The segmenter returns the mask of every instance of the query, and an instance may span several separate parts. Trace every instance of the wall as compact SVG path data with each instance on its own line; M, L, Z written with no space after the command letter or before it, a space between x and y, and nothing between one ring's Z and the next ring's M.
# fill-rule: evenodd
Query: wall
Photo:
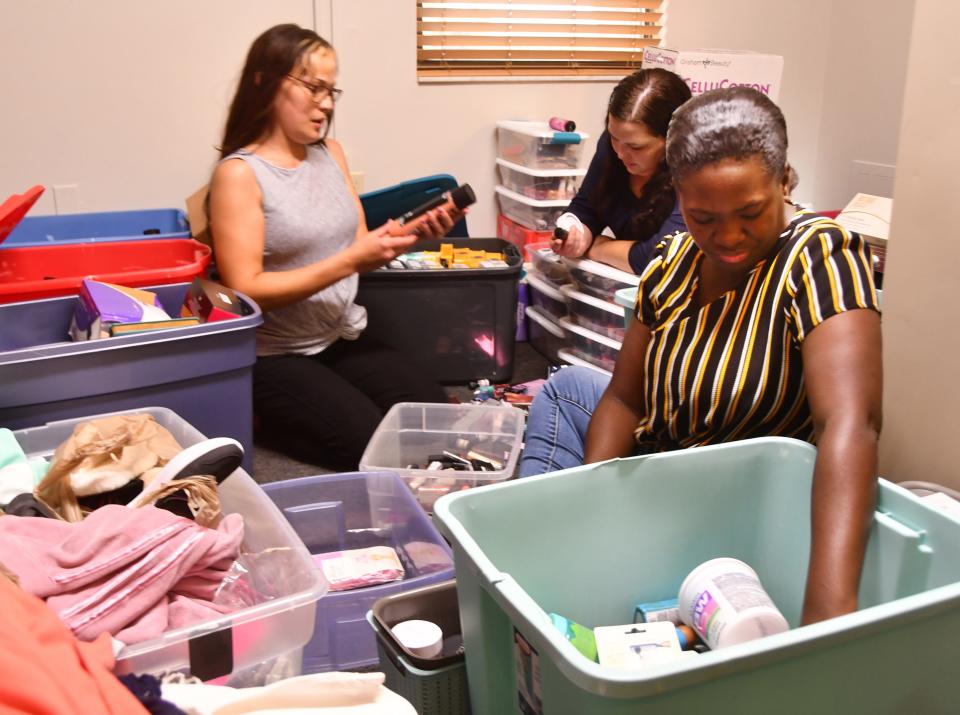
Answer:
M79 3L68 0L45 0L41 2L4 2L0 8L0 42L5 70L0 74L0 136L4 137L0 177L0 199L40 182L49 188L34 211L39 214L55 213L53 185L77 185L77 191L61 193L61 212L181 206L184 198L208 179L225 115L247 48L263 29L281 21L312 25L314 10L312 0L271 0L270 4L251 0L166 0L156 3L103 0Z
M960 192L956 163L947 158L960 156L960 137L955 128L955 118L960 102L960 71L943 52L953 44L960 21L960 3L917 2L909 56L895 185L895 197L884 287L884 426L881 441L881 474L896 481L919 480L938 482L960 490L960 450L957 438L957 410L960 400L956 355L960 352L960 321L956 307L960 258L960 215L953 209Z
M6 68L24 68L0 74L0 94L4 99L0 130L6 140L0 171L0 197L23 190L34 183L77 186L76 192L62 192L58 207L50 190L34 213L176 206L208 177L226 109L246 49L257 34L274 23L290 21L314 27L331 38L339 50L344 96L333 133L344 144L352 168L362 172L368 190L420 175L444 171L472 184L480 196L469 222L474 236L495 233L494 123L499 118L568 115L595 138L602 128L604 106L613 82L417 84L415 77L415 2L409 0L207 0L201 3L178 0L149 4L110 0L82 3L46 0L41 3L4 3L0 9L0 35ZM837 206L850 191L838 177L848 177L852 158L892 164L899 100L897 56L904 51L907 28L902 21L913 6L908 1L879 13L868 34L853 32L858 10L867 8L869 0L810 0L800 13L792 0L669 0L667 45L683 47L719 46L779 53L785 57L784 86L779 99L790 125L793 160L802 176L797 198L825 207ZM859 67L877 67L885 82L864 82L839 114L835 108Z
M814 205L825 208L842 208L857 191L892 197L894 166L896 161L909 43L909 35L915 2L886 3L880 13L875 0L845 0L833 4L829 25L828 68L823 86L823 113L817 151L816 181Z

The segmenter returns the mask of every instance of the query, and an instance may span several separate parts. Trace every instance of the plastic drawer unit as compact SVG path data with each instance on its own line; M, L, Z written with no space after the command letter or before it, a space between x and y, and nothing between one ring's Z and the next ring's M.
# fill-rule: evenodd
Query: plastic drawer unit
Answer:
M569 202L575 196L587 169L533 169L498 158L497 163L502 185L509 190L526 197L537 200L564 200Z
M583 259L563 258L569 269L571 277L579 291L607 301L612 301L617 290L630 287L636 288L639 284L639 276L590 259Z
M312 554L316 554L376 546L390 546L398 553L406 575L403 580L351 590L329 593L317 603L317 612L312 637L304 648L303 669L306 673L372 667L378 662L376 638L365 617L377 600L453 578L453 565L450 549L403 481L393 472L366 472L307 477L263 485L265 493L280 509Z
M504 481L512 476L520 453L526 413L514 407L460 404L400 403L390 409L376 430L360 460L360 469L368 471L396 470L406 482L424 508L429 509L440 495L459 490ZM498 468L487 471L434 471L427 468L430 455L439 455L445 451L470 457L470 453L494 462Z
M233 437L245 448L244 468L252 468L252 368L255 361L255 329L263 322L260 310L250 298L240 295L246 315L231 320L84 342L71 342L67 334L77 300L76 296L0 305L0 425L13 429L90 414L157 405L170 408L207 435ZM178 315L189 284L175 284L148 288L158 295L166 312Z
M595 332L579 324L568 318L563 318L558 322L565 332L572 352L579 357L594 365L612 373L622 346L622 342Z
M160 209L90 213L29 217L24 218L4 241L0 242L0 248L60 245L76 243L92 243L108 241L123 241L189 238L191 234L186 215L180 209Z
M217 487L223 514L240 513L244 520L244 552L261 552L272 549L291 550L292 567L287 570L296 576L288 582L272 582L273 598L216 618L166 632L157 638L125 647L117 656L116 672L120 673L153 674L185 670L205 680L221 678L238 685L263 685L277 677L300 675L301 652L313 628L316 601L326 592L327 583L316 569L302 541L263 491L243 469L238 469ZM77 424L98 415L52 422L45 425L15 431L14 435L28 456L48 456L69 437ZM128 411L150 413L184 448L204 440L205 436L172 411L160 407Z
M529 321L529 342L535 349L551 363L557 365L560 361L559 352L569 346L564 329L555 321L535 307L531 306L526 309L526 314Z
M541 277L558 287L570 283L571 279L569 269L562 259L550 247L550 240L527 244L524 249L527 259L532 265L534 271Z
M0 304L79 294L83 278L93 278L101 281L132 287L138 287L187 281L203 276L211 259L211 248L192 239L169 239L152 241L118 241L0 249Z
M540 694L531 711L556 715L717 713L948 713L956 710L955 664L949 634L960 628L960 520L931 508L908 491L881 479L861 581L858 612L799 628L809 555L811 486L816 450L810 444L785 438L764 438L605 462L452 495L437 501L434 518L453 545L462 628L474 715L519 714L522 693ZM557 613L588 627L631 623L635 603L675 597L685 576L702 562L729 555L751 565L792 629L782 633L633 672L612 670L582 656L551 623L548 613ZM571 588L572 576L584 587Z
M417 242L416 250L437 251L442 243L452 243L455 249L461 247L505 254L507 266L491 268L417 270L413 269L382 269L361 275L356 302L367 308L368 318L367 334L399 350L426 369L438 382L452 384L481 379L502 382L511 377L514 362L518 284L522 261L519 251L514 245L496 238L489 239L448 239Z
M530 293L530 304L555 321L567 316L569 312L566 295L554 284L548 281L540 274L535 271L527 273L526 279Z
M512 191L497 184L495 191L497 195L501 213L511 220L531 230L538 231L552 231L555 226L557 218L566 211L570 201L563 199L550 199L542 200L532 199Z
M570 315L577 324L611 339L622 342L625 333L623 308L616 303L600 299L577 290L572 286L565 286L560 288L568 300Z
M497 122L498 158L514 164L533 169L577 169L581 161L584 143L590 136L584 132L555 132L546 122L535 121L501 120Z

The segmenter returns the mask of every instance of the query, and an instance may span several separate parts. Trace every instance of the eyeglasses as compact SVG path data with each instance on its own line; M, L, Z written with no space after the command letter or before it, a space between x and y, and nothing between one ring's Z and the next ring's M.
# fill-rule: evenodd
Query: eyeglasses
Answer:
M297 82L307 90L311 95L313 101L319 103L329 96L334 103L341 97L343 90L339 88L332 87L324 83L312 83L300 77L290 74L285 75Z

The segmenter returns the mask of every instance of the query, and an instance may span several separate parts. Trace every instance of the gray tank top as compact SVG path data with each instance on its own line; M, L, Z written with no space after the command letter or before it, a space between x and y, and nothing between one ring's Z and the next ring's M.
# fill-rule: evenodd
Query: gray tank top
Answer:
M324 146L309 146L305 160L293 169L278 167L243 149L221 160L242 159L252 168L262 193L265 230L263 271L281 271L299 268L330 257L348 247L355 239L359 216L341 169ZM268 311L256 335L256 351L258 356L292 353L317 354L340 338L355 340L366 326L366 310L354 303L358 284L358 274L353 274L294 304Z

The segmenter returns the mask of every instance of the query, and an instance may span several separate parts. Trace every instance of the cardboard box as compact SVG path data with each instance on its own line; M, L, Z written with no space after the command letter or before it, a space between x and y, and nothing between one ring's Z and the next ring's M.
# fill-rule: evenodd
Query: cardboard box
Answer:
M208 222L205 207L206 198L209 191L209 185L207 183L185 199L188 221L190 225L192 236L197 240L204 244L212 246L212 238L208 229Z
M837 222L849 230L856 232L872 246L884 247L888 241L893 199L861 193L857 193L836 218Z
M783 56L741 51L714 49L679 50L657 47L645 47L641 68L661 67L674 72L683 78L690 87L692 94L697 95L709 90L742 85L753 87L777 102L783 69Z

